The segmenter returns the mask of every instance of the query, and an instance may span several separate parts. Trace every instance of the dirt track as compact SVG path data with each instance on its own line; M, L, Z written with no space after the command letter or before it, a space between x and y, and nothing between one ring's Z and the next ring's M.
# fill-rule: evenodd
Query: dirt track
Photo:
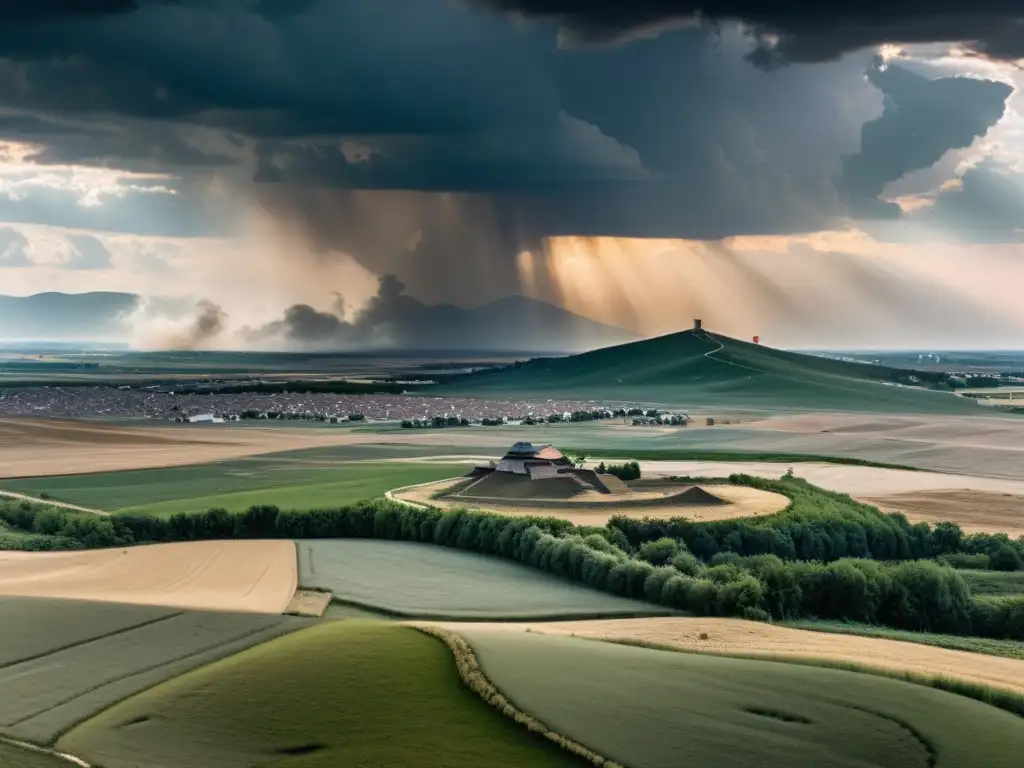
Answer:
M530 623L473 623L473 630L510 631L526 631L604 639L642 641L692 650L772 657L809 658L856 663L869 667L908 672L931 676L943 675L1024 693L1024 661L878 638L859 637L787 628L735 619L671 618L633 619ZM443 623L446 628L456 631L464 624Z
M218 541L163 544L117 549L51 553L0 552L0 595L66 598L167 606L190 609L279 614L286 610L295 593L297 584L296 552L292 541Z
M458 481L447 480L394 493L396 499L435 506L445 509L472 507L512 515L534 516L538 515L558 517L579 525L603 525L614 515L663 519L679 517L700 521L760 516L780 512L790 501L781 495L750 488L734 486L716 486L709 488L710 492L730 503L722 505L679 505L623 506L616 503L621 497L603 497L601 508L573 508L572 502L565 501L556 506L516 506L513 501L474 499L469 497L462 499L433 499L433 493Z

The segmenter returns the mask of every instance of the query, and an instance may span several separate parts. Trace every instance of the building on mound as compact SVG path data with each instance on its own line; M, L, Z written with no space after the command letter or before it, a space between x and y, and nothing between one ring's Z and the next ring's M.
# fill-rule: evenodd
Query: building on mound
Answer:
M504 477L510 479L518 477L522 485L537 483L535 490L540 497L546 488L543 481L559 481L563 484L570 483L580 491L593 490L604 494L629 492L628 487L614 476L601 474L589 469L578 468L560 451L550 444L534 445L529 442L516 442L494 467L476 467L471 475L478 477L493 475L495 480ZM497 484L492 482L486 485Z

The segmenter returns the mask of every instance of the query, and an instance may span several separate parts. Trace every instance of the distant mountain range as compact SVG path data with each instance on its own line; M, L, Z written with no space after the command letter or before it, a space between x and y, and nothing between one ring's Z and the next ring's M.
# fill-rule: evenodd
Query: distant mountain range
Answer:
M620 328L602 324L547 303L518 295L508 297L471 309L466 309L449 304L427 305L407 296L402 296L402 308L381 319L388 335L396 346L407 349L498 351L572 352L635 341L640 337Z
M573 352L637 340L636 336L620 328L601 324L544 302L520 296L511 296L476 308L466 309L449 304L427 305L408 295L402 295L395 301L378 307L366 321L380 330L391 348L410 350ZM128 293L101 292L73 294L51 292L25 297L0 296L0 340L37 341L126 341L131 333L127 316L139 304L140 296ZM338 350L352 351L352 347L339 341ZM327 340L319 348L329 351L331 343Z
M0 296L0 340L93 340L114 341L126 338L127 328L124 317L136 307L139 299L135 294L111 292L98 292L75 294L48 292L25 297Z

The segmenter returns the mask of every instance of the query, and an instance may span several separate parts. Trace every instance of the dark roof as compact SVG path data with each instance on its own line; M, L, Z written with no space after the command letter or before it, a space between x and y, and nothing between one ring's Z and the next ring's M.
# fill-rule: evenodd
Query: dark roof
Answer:
M516 442L509 451L510 454L535 455L548 446L549 445L534 445L530 442Z
M529 442L516 442L505 456L506 459L528 459L532 458L545 460L553 462L566 463L569 462L560 451L550 444L536 445Z

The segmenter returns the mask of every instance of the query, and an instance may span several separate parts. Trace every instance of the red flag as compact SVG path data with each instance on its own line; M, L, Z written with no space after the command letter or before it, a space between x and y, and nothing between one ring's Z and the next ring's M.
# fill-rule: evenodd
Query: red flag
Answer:
M753 341L755 344L759 343L759 337L760 336L756 335L754 336L753 337Z

